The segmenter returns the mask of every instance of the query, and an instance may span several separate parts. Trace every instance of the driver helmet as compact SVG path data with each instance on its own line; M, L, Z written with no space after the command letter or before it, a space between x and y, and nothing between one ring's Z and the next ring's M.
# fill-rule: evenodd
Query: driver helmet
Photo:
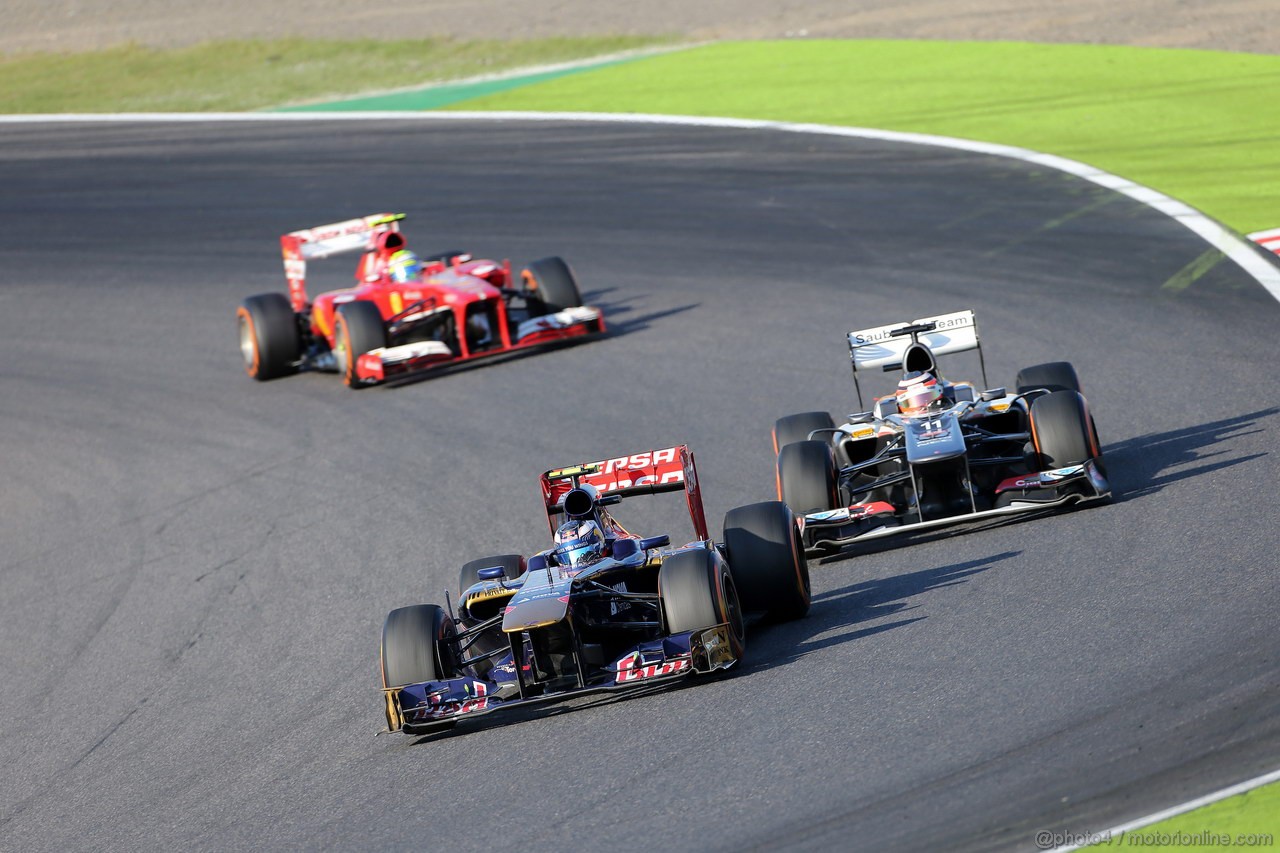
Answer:
M422 273L422 265L415 253L407 250L400 250L392 254L388 260L386 268L389 279L393 282L402 284L419 281Z
M554 537L555 544L554 555L556 561L559 565L567 567L584 565L598 560L603 554L605 546L605 539L599 525L593 520L572 520L560 526Z
M941 383L929 372L912 372L905 375L899 383L896 395L898 406L902 414L910 416L921 415L941 405L943 396Z

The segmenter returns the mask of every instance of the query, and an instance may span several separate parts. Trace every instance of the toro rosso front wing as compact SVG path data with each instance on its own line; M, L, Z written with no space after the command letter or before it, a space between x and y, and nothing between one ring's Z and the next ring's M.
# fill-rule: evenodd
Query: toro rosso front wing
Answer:
M388 720L398 723L388 730L424 733L441 724L451 724L461 717L470 717L510 708L606 691L630 690L677 680L696 674L707 674L732 667L739 661L732 651L729 625L721 625L673 635L641 643L602 670L607 677L597 683L583 684L534 696L522 697L514 664L496 666L486 679L465 677L385 688Z
M356 376L363 383L371 384L437 367L501 355L524 349L553 344L603 332L605 325L602 312L596 308L581 306L567 308L555 313L525 320L518 326L514 340L503 340L501 347L463 356L456 355L447 344L439 341L425 341L375 349L360 355L356 365Z
M1094 460L1080 464L1006 479L997 487L992 507L974 512L922 520L913 512L902 513L891 504L880 501L855 504L848 507L808 513L798 518L807 555L820 555L858 542L949 525L965 523L1028 512L1041 512L1070 505L1107 500L1111 494L1110 484Z

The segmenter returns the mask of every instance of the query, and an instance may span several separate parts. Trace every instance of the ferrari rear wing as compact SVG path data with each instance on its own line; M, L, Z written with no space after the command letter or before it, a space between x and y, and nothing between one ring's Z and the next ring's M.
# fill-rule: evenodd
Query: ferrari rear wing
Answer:
M592 485L601 497L612 496L622 497L684 490L692 523L698 538L705 541L709 538L693 454L685 444L667 448L549 470L540 476L540 484L551 530L554 534L563 510L563 499L568 492L581 485Z
M303 311L308 303L305 290L307 261L354 251L374 252L379 249L396 249L403 246L403 238L394 239L391 246L382 235L399 233L399 222L405 218L405 214L382 213L292 232L281 236L281 240L284 268L294 311Z
M914 343L924 344L936 356L976 350L982 360L982 353L975 315L971 309L957 312L918 319L909 323L901 322L851 332L847 335L854 378L857 386L859 372L879 368L886 372L901 370L907 350ZM983 378L986 383L985 362L983 358ZM861 406L861 393L859 385L858 392Z

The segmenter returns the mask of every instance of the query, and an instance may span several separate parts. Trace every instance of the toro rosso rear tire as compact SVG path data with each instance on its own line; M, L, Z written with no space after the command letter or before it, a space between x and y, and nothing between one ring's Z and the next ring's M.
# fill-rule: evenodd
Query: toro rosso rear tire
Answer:
M1032 441L1040 471L1080 464L1090 459L1101 460L1102 454L1085 398L1075 390L1059 390L1033 400L1030 413Z
M237 312L240 347L247 375L257 380L264 381L296 373L301 355L301 338L296 316L287 297L278 293L268 293L249 297L242 302Z
M777 462L777 485L779 499L786 503L797 514L834 509L838 506L839 500L836 468L832 447L827 442L816 440L804 440L785 445L779 454Z
M1051 392L1064 390L1080 392L1081 388L1078 376L1072 364L1068 362L1051 362L1032 366L1021 369L1016 376L1015 383L1017 394L1023 394L1030 390L1044 388Z
M668 632L673 635L728 623L731 650L736 658L741 658L745 648L745 625L734 578L719 555L709 550L690 550L676 553L665 560L659 570L659 594Z
M808 612L812 600L809 571L795 516L784 502L771 501L735 508L726 515L724 522L724 542L730 569L738 584L739 598L747 612L763 612L772 621L783 621L800 618Z
M568 265L562 258L552 256L531 262L524 272L525 284L533 288L537 299L545 309L544 313L556 313L566 308L579 306L583 304L576 278Z
M479 582L478 572L483 569L502 566L506 574L506 580L514 580L520 577L525 569L526 562L523 556L518 554L511 554L482 558L470 561L463 565L460 571L459 582L459 594L465 593L469 587Z
M374 303L367 301L355 301L339 305L335 314L335 341L334 354L339 370L347 387L358 388L363 384L357 374L357 363L360 355L387 346L386 330L382 315Z
M828 412L807 412L787 416L776 421L773 431L773 441L775 454L788 444L808 440L811 432L822 429L833 429L835 425L833 419Z

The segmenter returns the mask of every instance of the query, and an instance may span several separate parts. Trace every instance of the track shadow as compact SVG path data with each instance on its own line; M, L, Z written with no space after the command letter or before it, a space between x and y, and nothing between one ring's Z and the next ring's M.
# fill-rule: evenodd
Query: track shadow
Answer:
M601 309L605 316L610 336L620 336L648 329L654 321L679 314L700 307L702 303L691 303L671 308L639 314L635 302L643 296L611 300L605 297L615 292L618 288L606 288L589 291L583 295L585 303Z
M997 563L1017 557L1022 551L1007 551L987 557L858 583L816 595L809 615L806 619L769 628L752 647L753 654L748 658L747 671L762 671L786 664L812 652L850 642L925 619L924 615L905 615L921 606L908 601L931 590L964 583L971 576L987 570ZM894 621L858 628L862 624L896 615L903 615ZM839 633L813 640L804 638L824 635L834 631Z
M1259 433L1266 429L1257 422L1280 413L1280 408L1272 407L1251 413L1243 414L1191 427L1144 435L1104 447L1108 471L1112 480L1114 499L1118 502L1141 498L1159 491L1169 484L1243 464L1266 455L1257 453L1229 457L1230 451L1227 447L1214 448L1232 439Z

